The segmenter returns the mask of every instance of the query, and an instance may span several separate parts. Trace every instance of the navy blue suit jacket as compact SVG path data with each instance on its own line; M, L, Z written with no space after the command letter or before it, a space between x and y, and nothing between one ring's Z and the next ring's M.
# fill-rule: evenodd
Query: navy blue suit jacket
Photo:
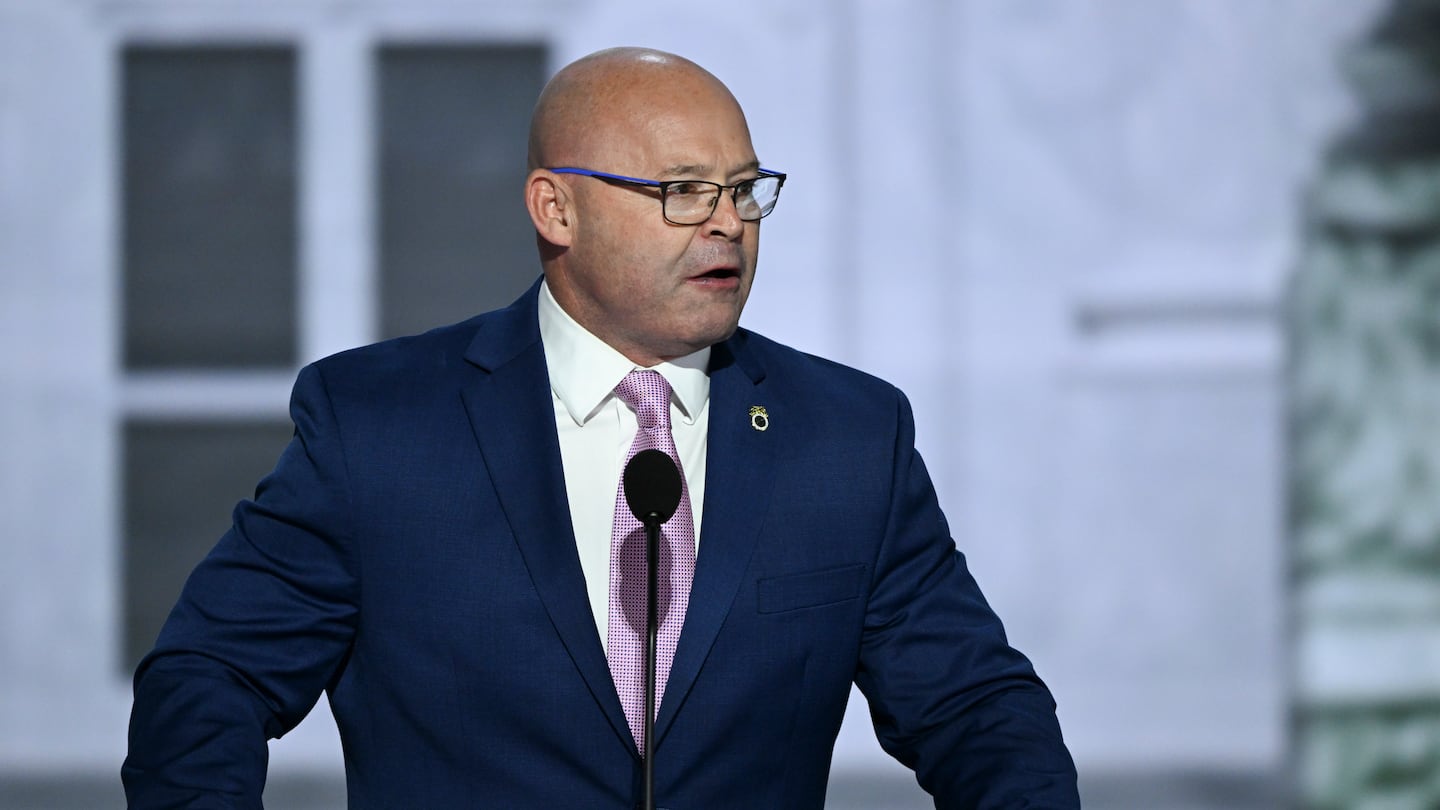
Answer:
M460 324L335 355L301 371L291 404L296 433L274 470L234 512L234 526L191 576L153 651L138 669L124 782L133 807L257 807L264 782L268 740L293 728L326 691L342 735L351 808L631 808L638 802L641 766L601 648L575 547L533 289L512 306ZM741 330L713 350L704 525L690 605L656 726L657 799L672 810L822 808L832 750L853 680L868 698L879 740L945 808L1077 808L1074 767L1062 742L1051 696L1022 655L1012 649L957 552L913 441L912 415L903 394L887 383ZM748 409L766 407L769 429L753 429Z

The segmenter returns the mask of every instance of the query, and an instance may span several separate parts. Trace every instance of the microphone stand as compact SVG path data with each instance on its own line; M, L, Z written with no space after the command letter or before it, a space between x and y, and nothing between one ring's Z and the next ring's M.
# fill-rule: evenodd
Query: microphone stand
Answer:
M676 463L665 453L656 449L646 449L637 453L627 462L623 478L624 496L634 516L645 527L647 580L646 643L643 663L645 670L643 737L643 810L655 810L654 721L656 698L656 668L658 637L658 577L660 526L674 514L683 497L683 481Z
M658 549L660 533L659 516L653 514L645 521L647 574L647 636L644 661L645 671L644 710L643 793L643 810L655 810L654 733L654 720L656 697L656 670L658 627Z

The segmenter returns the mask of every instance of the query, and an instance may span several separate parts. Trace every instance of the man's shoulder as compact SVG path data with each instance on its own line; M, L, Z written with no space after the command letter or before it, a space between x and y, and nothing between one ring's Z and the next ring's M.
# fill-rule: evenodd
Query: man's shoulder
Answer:
M425 375L427 371L451 368L464 361L465 351L476 335L484 316L477 316L461 322L440 327L419 334L396 337L338 352L310 364L328 379L360 378L374 381L378 378L390 379L397 375L409 377Z
M904 395L894 385L875 375L827 358L792 347L755 332L741 328L726 342L741 363L751 362L761 369L767 381L798 393L826 396L839 392L850 402L868 399L892 404Z
M446 376L475 363L474 348L481 345L492 347L502 343L515 351L538 338L532 307L527 316L524 298L514 304L416 334L394 337L332 354L311 364L327 379L358 379L377 384L413 383L434 376ZM482 336L489 338L483 345L476 339Z

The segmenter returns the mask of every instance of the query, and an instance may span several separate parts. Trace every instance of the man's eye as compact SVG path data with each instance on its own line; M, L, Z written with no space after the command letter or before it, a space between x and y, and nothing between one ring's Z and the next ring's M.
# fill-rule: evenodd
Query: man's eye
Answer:
M742 181L735 185L736 194L742 196L749 196L753 195L756 179L750 179L752 180Z
M668 186L668 194L675 195L697 196L709 193L713 193L714 186L710 184L701 182L677 182Z

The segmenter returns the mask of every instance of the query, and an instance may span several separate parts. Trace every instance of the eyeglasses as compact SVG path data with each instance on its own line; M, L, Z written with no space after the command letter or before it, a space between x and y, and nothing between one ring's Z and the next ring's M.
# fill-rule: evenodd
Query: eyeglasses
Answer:
M696 180L655 181L572 167L549 168L551 172L593 177L607 182L625 185L658 188L661 196L662 214L667 222L678 225L696 225L704 223L713 215L722 192L730 189L737 213L742 221L758 221L773 211L787 174L759 168L760 176L729 185Z

